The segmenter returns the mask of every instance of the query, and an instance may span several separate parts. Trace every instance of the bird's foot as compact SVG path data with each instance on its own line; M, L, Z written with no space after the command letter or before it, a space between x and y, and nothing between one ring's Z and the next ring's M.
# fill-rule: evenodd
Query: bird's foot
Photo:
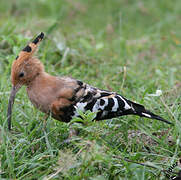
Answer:
M78 137L79 131L75 129L71 128L70 127L69 135L67 139L63 141L62 145L63 144L69 144L73 141L75 140L79 140L81 138Z

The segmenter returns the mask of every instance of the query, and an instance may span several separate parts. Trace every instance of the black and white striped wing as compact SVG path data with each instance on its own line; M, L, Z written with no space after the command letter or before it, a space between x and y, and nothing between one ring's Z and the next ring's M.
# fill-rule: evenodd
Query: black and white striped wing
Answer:
M106 91L102 90L89 86L87 88L86 86L85 94L80 100L80 101L76 103L75 108L80 110L84 112L88 110L92 111L97 113L96 120L108 119L111 118L123 115L127 112L128 113L131 109L133 112L133 109L123 97L114 92ZM74 116L78 115L76 112Z
M77 116L78 116L78 112L75 110L78 109L84 112L88 110L93 111L91 112L96 112L97 114L95 119L98 120L108 119L120 116L127 115L137 115L141 117L152 118L150 119L155 119L171 124L170 122L155 114L146 109L145 108L144 106L131 101L118 94L114 92L106 91L95 88L86 84L87 85L84 84L85 93L84 94L74 106L75 109L72 117Z

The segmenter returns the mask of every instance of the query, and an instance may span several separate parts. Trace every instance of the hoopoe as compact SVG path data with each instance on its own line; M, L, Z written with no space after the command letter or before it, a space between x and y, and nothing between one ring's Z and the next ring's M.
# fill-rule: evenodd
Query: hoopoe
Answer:
M99 89L77 80L70 77L56 77L49 74L45 72L44 67L40 60L33 56L34 53L38 45L43 38L45 33L41 33L28 45L22 50L13 62L11 71L11 75L12 87L11 94L9 100L7 116L8 120L8 128L11 129L11 119L12 109L14 102L15 96L19 89L25 84L27 92L29 98L33 105L41 111L47 114L51 114L54 119L59 120L65 122L69 122L74 117L79 116L76 109L78 109L84 112L88 110L97 113L95 119L100 120L108 119L120 116L129 115L137 115L143 117L159 120L169 124L173 124L172 123L153 113L148 110L142 105L138 104L127 99L119 94L118 93Z

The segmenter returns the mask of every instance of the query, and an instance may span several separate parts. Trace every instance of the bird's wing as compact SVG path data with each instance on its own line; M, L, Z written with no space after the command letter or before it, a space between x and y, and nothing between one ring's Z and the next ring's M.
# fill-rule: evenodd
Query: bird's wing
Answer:
M93 112L97 112L96 118L94 119L99 120L108 119L120 116L127 115L137 115L141 117L145 117L147 118L159 120L165 122L169 124L171 124L170 122L155 114L145 108L144 106L129 100L122 96L114 92L102 90L88 85L86 85L84 96L78 101L74 107L83 111L84 112L88 110L92 111ZM76 111L74 111L74 116L78 115Z
M119 116L124 115L129 112L133 112L135 110L134 109L131 105L126 99L114 92L102 90L97 88L91 87L93 86L86 85L84 96L82 96L80 100L76 103L75 108L78 109L79 109L84 112L88 110L92 111L93 112L97 112L96 120L107 119ZM78 116L77 115L76 111L74 116Z
M52 115L55 119L60 120L65 122L69 122L74 114L75 108L76 103L79 102L82 97L84 97L85 94L86 84L81 82L81 81L68 77L58 77L58 82L62 82L58 84L59 89L60 88L56 95L57 97L50 105L50 111Z
M91 86L78 80L72 79L67 79L67 82L70 81L68 84L72 81L74 82L73 87L71 86L73 90L70 97L69 98L65 97L61 97L58 101L55 101L52 105L52 112L59 116L61 120L65 122L69 122L73 117L79 116L77 109L78 109L84 112L88 110L97 113L96 118L94 119L99 120L108 119L120 116L127 115L137 115L141 117L143 117L160 120L170 124L170 123L159 116L154 114L151 112L145 109L145 107L141 105L131 101L118 94L114 92L99 89ZM54 116L54 118L58 119L58 118Z

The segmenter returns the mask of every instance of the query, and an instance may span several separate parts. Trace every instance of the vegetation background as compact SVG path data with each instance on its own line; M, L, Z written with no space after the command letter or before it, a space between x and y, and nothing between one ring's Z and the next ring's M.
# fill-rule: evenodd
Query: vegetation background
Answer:
M151 0L86 0L31 0L10 0L0 0L0 159L1 163L0 170L0 179L41 179L45 180L52 179L89 179L93 180L120 179L146 180L151 179L165 179L166 175L164 171L177 162L181 155L181 108L179 104L181 99L181 0ZM7 105L11 86L10 77L11 65L20 50L34 37L42 31L46 33L46 37L40 46L37 55L44 64L47 72L54 75L68 75L100 88L116 91L128 98L143 104L148 108L168 120L174 122L174 127L157 121L133 116L117 118L99 122L90 122L93 114L89 113L84 115L85 125L74 123L73 127L79 129L80 134L69 143L63 143L68 136L70 125L48 118L46 127L43 113L35 109L27 98L26 89L22 88L17 95L13 111L13 130L8 132L6 118ZM154 96L157 89L163 92L161 96ZM172 170L178 173L179 165Z

